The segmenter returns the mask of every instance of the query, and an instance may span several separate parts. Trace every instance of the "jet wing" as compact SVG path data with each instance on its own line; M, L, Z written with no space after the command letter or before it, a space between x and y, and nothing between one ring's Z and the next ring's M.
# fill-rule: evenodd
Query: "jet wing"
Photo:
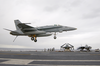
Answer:
M21 23L17 25L19 26L17 27L22 28L34 28L30 26L25 24L26 23Z

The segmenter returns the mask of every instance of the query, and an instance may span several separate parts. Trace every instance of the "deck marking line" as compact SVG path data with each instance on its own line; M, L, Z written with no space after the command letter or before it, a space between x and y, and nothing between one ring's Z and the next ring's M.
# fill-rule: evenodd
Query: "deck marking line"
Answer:
M34 65L34 64L28 64L35 61L59 61L62 62L62 61L66 61L66 62L100 62L100 60L36 60L36 59L10 59L10 58L0 58L0 60L8 60L8 61L0 62L0 64L14 64L14 65ZM65 65L55 65L55 66L65 66ZM93 66L98 66L98 65L93 65ZM46 64L43 64L43 66ZM68 66L70 66L69 64ZM78 66L77 64L76 66ZM87 66L89 66L88 64ZM41 66L42 64L40 66ZM52 66L52 65L51 65ZM53 66L54 66L54 65ZM75 65L74 66L75 66ZM82 65L81 65L82 66ZM86 66L86 65L85 66ZM91 66L91 65L90 66ZM100 65L99 65L100 66Z

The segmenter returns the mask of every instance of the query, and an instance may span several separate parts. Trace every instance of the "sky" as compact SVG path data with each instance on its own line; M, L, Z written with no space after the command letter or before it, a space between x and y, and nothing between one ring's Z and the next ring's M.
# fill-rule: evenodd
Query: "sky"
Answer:
M31 48L36 49L53 48L60 49L60 46L64 44L64 43L68 43L72 44L75 48L78 48L80 46L85 46L86 44L92 47L92 49L96 49L99 48L100 50L100 0L0 0L0 48ZM14 22L15 19L19 19L21 22L26 23L32 23L29 25L35 27L39 26L50 25L58 24L66 26L74 27L78 29L74 31L70 31L61 33L57 33L57 40L53 39L54 35L47 37L38 37L37 40L39 40L35 43L34 41L31 41L31 38L26 36L19 36L13 43L15 36L10 35L9 33L10 32L5 30L2 28L6 28L12 30L16 30Z

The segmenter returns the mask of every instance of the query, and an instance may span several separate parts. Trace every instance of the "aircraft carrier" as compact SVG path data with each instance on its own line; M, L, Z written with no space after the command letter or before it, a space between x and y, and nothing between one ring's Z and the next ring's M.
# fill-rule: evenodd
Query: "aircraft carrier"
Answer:
M0 66L100 66L100 52L80 52L74 51L76 52L66 52L50 51L45 51L47 52L41 51L0 51Z

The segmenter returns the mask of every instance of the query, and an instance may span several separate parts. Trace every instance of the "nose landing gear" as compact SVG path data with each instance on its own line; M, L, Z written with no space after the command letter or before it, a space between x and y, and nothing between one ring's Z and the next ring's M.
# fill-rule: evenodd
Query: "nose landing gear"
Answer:
M54 34L54 39L58 38L56 36L56 31Z
M55 39L58 37L54 36L54 40Z

